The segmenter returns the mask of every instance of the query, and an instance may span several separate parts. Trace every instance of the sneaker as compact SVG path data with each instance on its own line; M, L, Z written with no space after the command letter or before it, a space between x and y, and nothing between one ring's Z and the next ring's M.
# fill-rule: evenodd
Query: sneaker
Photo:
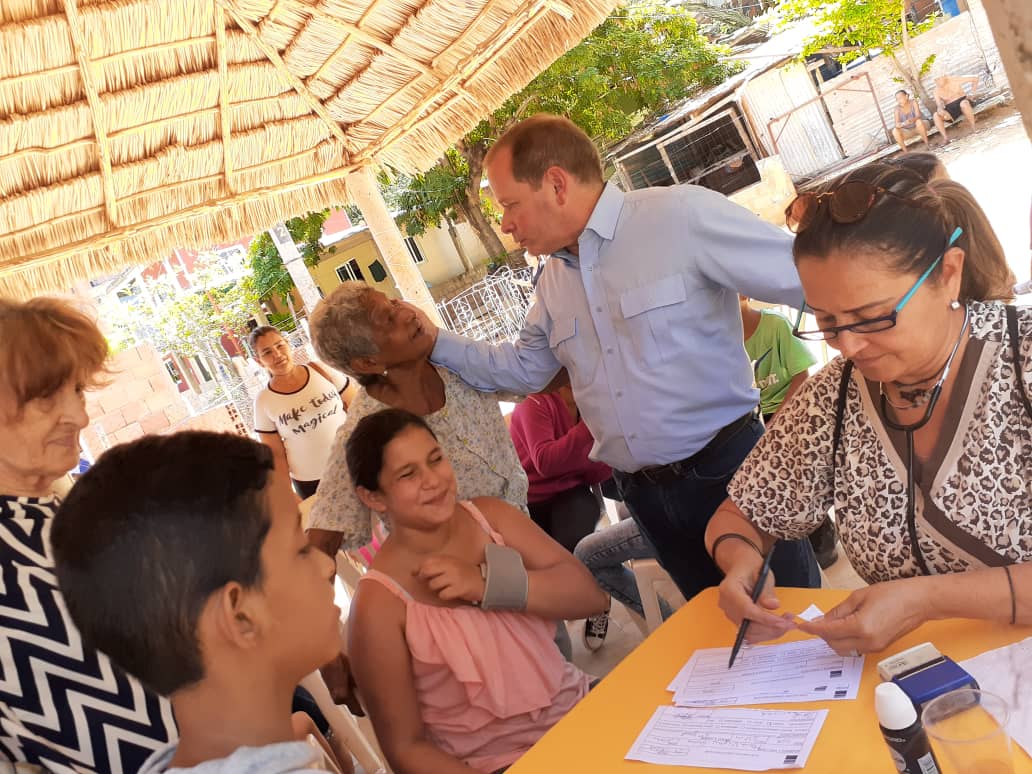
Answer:
M583 641L585 646L589 651L594 652L598 651L604 643L608 631L609 623L609 616L607 611L602 613L585 619L585 623L583 633Z

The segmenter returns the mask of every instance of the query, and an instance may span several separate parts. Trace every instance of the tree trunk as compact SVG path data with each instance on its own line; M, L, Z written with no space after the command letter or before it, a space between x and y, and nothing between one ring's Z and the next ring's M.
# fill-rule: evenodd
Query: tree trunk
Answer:
M445 215L445 221L447 225L447 230L462 264L464 271L468 272L472 270L473 266L463 246L459 237L458 232L452 219Z
M467 144L464 140L457 143L456 148L464 158L468 166L468 176L463 201L459 203L459 207L486 250L490 259L494 260L506 254L506 250L493 226L483 212L481 201L481 184L483 176L483 164L487 151L486 139L472 144Z
M910 64L909 68L903 65L893 51L887 51L894 66L909 87L911 92L930 115L934 115L936 108L935 102L929 96L921 83L918 70L909 56L909 51L907 50L908 59Z
M460 208L475 233L488 253L489 259L493 260L503 255L507 252L498 235L490 222L483 212L479 197L479 177L477 183L476 198L471 199L468 190L464 201L460 204Z

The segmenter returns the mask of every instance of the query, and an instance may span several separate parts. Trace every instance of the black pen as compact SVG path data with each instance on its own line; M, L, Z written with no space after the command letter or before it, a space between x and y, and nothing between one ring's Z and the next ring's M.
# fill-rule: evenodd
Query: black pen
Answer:
M752 592L751 599L753 603L756 603L760 596L770 571L771 560L776 546L776 541L765 557L756 583ZM740 626L729 658L728 669L731 669L742 646L751 620L745 618L742 622Z

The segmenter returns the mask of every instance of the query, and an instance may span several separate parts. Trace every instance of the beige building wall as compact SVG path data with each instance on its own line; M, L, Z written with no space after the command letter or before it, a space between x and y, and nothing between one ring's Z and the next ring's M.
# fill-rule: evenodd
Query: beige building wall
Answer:
M446 227L430 230L414 239L425 260L418 267L425 281L432 286L462 274L465 270ZM479 259L470 252L466 244L462 242L471 263L476 264ZM461 239L462 228L467 227L464 223L457 228Z
M373 282L370 266L377 261L387 269L385 262L382 258L368 230L364 230L334 244L336 252L327 255L318 265L308 268L324 296L328 294L341 282L337 274L337 269L352 260L356 260L366 282L392 298L400 296L388 271L387 277L382 282Z

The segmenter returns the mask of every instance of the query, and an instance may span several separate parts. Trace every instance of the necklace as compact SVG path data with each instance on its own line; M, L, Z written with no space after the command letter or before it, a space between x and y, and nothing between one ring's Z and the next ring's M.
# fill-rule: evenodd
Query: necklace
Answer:
M921 421L909 427L912 431L918 429L928 422L951 368L953 362L968 326L970 312L969 308L965 307L964 319L959 334L935 384L931 388L918 390L911 392L900 390L900 396L909 403L903 404L898 404L892 401L885 392L884 383L879 382L879 390L885 416L888 423L897 430L908 428L889 419L887 414L884 410L885 403L897 410L903 410L927 406L924 416Z

